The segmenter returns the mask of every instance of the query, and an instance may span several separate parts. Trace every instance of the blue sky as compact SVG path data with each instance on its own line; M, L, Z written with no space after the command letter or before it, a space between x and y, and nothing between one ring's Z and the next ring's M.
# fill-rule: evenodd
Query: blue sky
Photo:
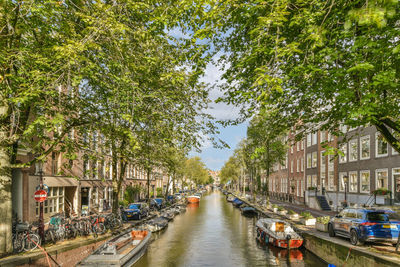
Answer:
M246 137L246 132L248 123L247 122L234 126L229 126L225 128L220 125L220 133L218 137L228 144L231 148L222 149L214 148L209 141L204 141L201 154L192 152L189 156L199 156L209 169L214 170L219 170L233 153L233 152L240 140ZM223 103L211 103L211 108L206 111L215 117L217 120L232 119L237 118L239 110L235 107L227 105ZM203 81L211 85L223 82L220 77L222 73L218 68L218 67L210 63L207 66L205 75ZM219 97L223 94L216 88L211 90L210 95L211 100L215 101Z

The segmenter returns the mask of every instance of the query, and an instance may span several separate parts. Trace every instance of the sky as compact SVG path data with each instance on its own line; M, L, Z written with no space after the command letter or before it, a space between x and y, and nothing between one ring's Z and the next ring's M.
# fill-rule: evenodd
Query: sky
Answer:
M216 171L220 169L232 154L237 145L242 139L246 137L246 133L248 122L243 123L238 125L225 127L219 126L220 130L219 138L228 144L230 148L221 149L213 147L210 141L204 141L200 153L191 152L189 156L199 156L205 164L207 168ZM227 105L223 103L212 103L206 112L214 116L216 120L233 119L238 116L238 109L232 106ZM211 85L223 82L221 79L222 72L216 66L210 63L207 66L205 74L202 81ZM224 94L216 88L213 88L210 92L210 99L213 101Z

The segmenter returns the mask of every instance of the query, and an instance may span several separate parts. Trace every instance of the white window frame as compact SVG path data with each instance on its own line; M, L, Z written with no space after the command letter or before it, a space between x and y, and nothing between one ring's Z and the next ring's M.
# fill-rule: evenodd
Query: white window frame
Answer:
M293 164L294 166L293 161L294 160L291 160L291 164L290 169L291 173L293 173L293 168L294 170Z
M324 131L320 131L320 143L322 143L326 141L327 141L326 134L326 132Z
M382 172L386 171L387 173L387 188L388 190L389 182L389 175L388 170L387 168L384 168L380 169L376 169L375 172L375 189L383 188L381 187L376 186L378 185L378 172Z
M297 158L296 165L296 171L299 172L300 172L300 160L301 159Z
M380 133L378 132L376 132L375 135L375 157L379 158L382 157L388 156L389 146L390 145L386 142L385 142L387 146L387 152L384 154L378 154L378 145Z
M346 143L344 143L340 145L340 152L341 150L344 154L344 156L340 155L339 156L339 163L346 163L348 159L348 144Z
M395 187L396 183L395 178L394 176L396 175L400 175L400 167L394 167L396 168L392 168L392 190L390 190L394 193L397 192L397 191Z
M307 182L306 180L307 184L307 189L312 186L312 176L311 175L307 175Z
M360 160L363 160L370 159L371 155L371 148L370 135L365 135L367 136L362 136L360 139L360 153L359 151L360 155L358 156L360 156ZM363 140L368 140L368 145L369 153L368 157L363 157L362 152L362 144Z
M370 193L371 189L371 175L370 170L361 170L360 173L360 193ZM368 173L369 177L368 189L367 191L363 190L363 182L362 178L363 174L366 174L364 173Z
M301 161L301 172L305 171L304 170L304 159L302 156Z
M326 166L326 156L322 154L326 153L324 152L326 151L321 151L320 154L320 166L321 168Z
M306 161L307 165L307 168L312 168L312 153L307 153L307 157Z
M348 177L349 183L349 192L358 192L358 172L356 171L350 171L348 175L349 179ZM355 173L356 181L355 179L355 183L356 185L354 190L352 187L352 182L351 178Z
M304 140L302 140L300 141L301 149L302 150L304 150Z
M310 132L309 135L308 133L306 139L307 143L307 147L310 147L312 144L312 136Z
M357 139L353 139L349 141L348 146L349 153L348 154L348 160L349 162L353 162L358 161L359 157L358 141ZM352 159L351 157L352 155L351 151L352 153L352 143L355 143L357 146L355 150L357 154L357 155L356 159Z
M312 133L312 137L311 144L313 145L318 144L318 134L319 133L316 132Z
M317 151L313 152L312 153L312 168L313 168L317 167L318 157Z
M343 179L344 176L348 176L347 172L340 172L339 175L339 190L340 192L344 192L346 187ZM342 186L343 184L343 188Z

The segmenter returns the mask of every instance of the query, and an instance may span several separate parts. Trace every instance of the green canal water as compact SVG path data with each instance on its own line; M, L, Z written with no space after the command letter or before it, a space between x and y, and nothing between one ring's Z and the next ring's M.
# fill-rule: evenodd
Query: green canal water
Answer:
M196 266L200 267L213 266L285 266L313 266L318 267L327 266L327 264L311 253L305 250L295 251L288 255L287 251L267 246L262 246L256 242L255 222L258 218L249 218L242 216L239 210L225 200L225 196L218 190L202 197L199 206L188 206L186 213L176 216L167 229L160 233L153 234L154 240L150 245L145 255L136 263L133 267L157 266Z

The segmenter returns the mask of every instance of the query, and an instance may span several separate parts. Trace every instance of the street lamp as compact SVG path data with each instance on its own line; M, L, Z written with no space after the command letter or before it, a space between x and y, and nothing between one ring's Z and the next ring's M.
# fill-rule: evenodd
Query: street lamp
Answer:
M43 243L44 243L45 239L44 238L44 223L43 208L44 202L42 201L40 202L39 203L40 210L39 217L39 235ZM44 161L40 160L35 163L36 167L36 170L39 175L40 181L40 189L43 190L43 162Z
M347 187L348 180L348 176L346 174L343 178L344 184L345 202L346 208L347 206L347 189L348 185Z

